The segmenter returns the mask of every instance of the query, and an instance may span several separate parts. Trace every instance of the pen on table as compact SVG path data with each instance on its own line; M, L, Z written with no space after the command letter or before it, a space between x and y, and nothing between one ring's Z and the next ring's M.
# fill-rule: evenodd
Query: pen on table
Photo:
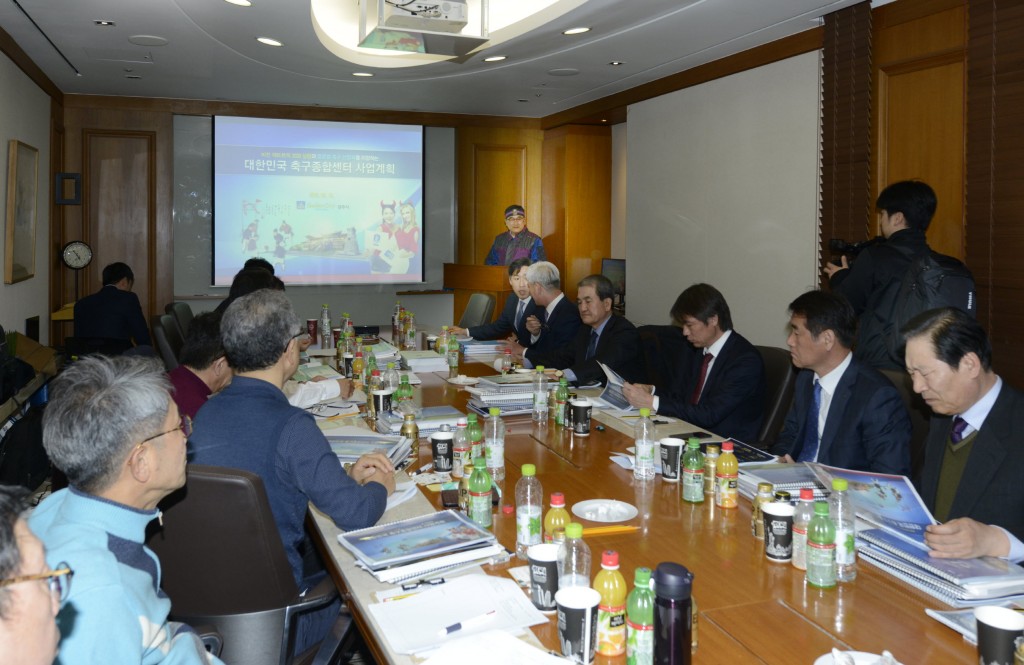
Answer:
M421 474L426 472L431 469L433 465L432 462L428 462L415 471L407 475L413 476Z
M588 527L583 529L583 535L586 536L609 535L623 533L629 533L637 531L641 527L634 525L618 525L620 526Z
M450 625L439 630L438 633L442 637L458 631L475 627L488 621L493 619L496 615L496 609L485 613Z

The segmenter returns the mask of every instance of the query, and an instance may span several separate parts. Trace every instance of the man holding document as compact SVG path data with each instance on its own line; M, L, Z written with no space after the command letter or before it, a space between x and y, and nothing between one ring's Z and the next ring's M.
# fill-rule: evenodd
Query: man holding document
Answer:
M659 414L676 417L725 437L756 443L763 418L766 389L764 365L760 354L753 345L733 329L730 310L722 294L713 285L695 284L683 291L677 299L670 312L673 324L681 328L690 345L690 357L679 360L690 369L681 374L679 383L661 395L651 386L626 383L623 388L624 395L634 407L648 407Z
M1024 394L1004 383L991 367L991 343L979 322L957 308L928 310L911 320L903 329L906 365L915 389L935 413L926 443L924 465L918 486L923 500L942 524L928 527L925 539L935 557L957 558L992 556L1024 561L1024 485L1020 471L1024 466Z

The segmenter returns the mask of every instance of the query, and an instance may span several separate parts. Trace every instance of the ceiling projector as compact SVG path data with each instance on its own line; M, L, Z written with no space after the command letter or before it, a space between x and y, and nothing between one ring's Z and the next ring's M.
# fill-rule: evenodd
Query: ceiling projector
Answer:
M445 0L434 2L428 2L417 0L402 3L389 0L385 3L385 11L383 25L393 29L458 33L468 24L468 9L467 2L463 0Z

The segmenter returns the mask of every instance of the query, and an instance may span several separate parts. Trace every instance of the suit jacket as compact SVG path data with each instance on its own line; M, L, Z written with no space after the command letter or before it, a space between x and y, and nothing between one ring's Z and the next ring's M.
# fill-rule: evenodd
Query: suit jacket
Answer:
M534 304L535 309L532 313L542 319L542 331L537 341L523 354L535 366L539 365L554 366L542 360L546 357L551 357L571 343L582 324L576 304L566 297L562 297L549 317L546 313L546 309ZM527 331L527 342L531 339Z
M526 304L519 328L515 328L515 317L519 302L518 296L514 292L508 296L500 317L492 322L468 328L469 335L476 339L482 340L504 338L510 331L515 333L521 345L530 347L530 334L525 325L525 321L528 316L535 313L536 306L531 298Z
M74 335L78 338L102 338L126 340L133 339L137 345L151 345L150 334L137 295L129 291L123 291L112 285L107 285L97 292L79 300L74 306Z
M1004 382L992 409L977 433L961 481L956 490L948 518L968 517L983 523L1001 526L1011 532L1019 539L1024 539L1024 484L1022 474L1024 465L1024 394ZM923 500L930 509L934 508L938 486L939 475L952 425L952 417L932 417L925 448L925 454L921 477L918 487Z
M906 475L910 472L910 441L912 428L906 408L899 393L890 381L878 371L853 358L838 384L832 398L818 453L818 462L847 469ZM781 432L771 452L777 455L789 454L797 460L802 448L808 412L813 399L813 371L804 369L797 375L793 403Z
M590 340L592 330L591 326L580 326L572 342L548 358L544 359L531 360L536 365L543 365L563 369L571 369L576 377L576 383L582 385L596 381L605 382L605 375L597 361L607 365L629 381L633 381L642 369L639 351L639 336L634 325L623 317L613 314L608 320L599 338L594 357L587 361L586 353Z
M764 365L761 355L749 341L733 330L713 363L698 404L691 404L690 399L700 377L703 350L689 345L682 360L687 369L669 392L659 396L659 413L680 418L722 436L752 443L756 442L763 419L766 395L766 383Z

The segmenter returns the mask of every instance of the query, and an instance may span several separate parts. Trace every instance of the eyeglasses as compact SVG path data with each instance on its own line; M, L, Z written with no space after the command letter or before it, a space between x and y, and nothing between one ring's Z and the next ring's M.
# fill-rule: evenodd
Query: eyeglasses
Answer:
M190 436L193 430L191 418L187 415L181 417L179 425L173 428L159 433L142 440L139 445L143 444L178 430L181 430L187 439Z
M0 580L0 588L24 582L42 580L46 580L52 596L56 598L62 603L67 600L74 572L66 562L60 562L56 570L43 573L21 576Z

